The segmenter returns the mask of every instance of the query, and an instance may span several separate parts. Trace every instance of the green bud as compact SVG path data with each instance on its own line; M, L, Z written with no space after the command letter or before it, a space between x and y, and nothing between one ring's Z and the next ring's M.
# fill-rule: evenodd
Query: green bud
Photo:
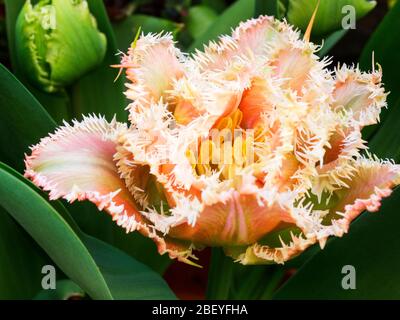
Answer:
M48 92L55 92L70 84L102 62L106 53L107 41L105 35L98 30L96 21L90 12L86 0L42 0L33 6L29 0L27 0L19 15L16 24L16 48L19 66L29 80L35 85Z

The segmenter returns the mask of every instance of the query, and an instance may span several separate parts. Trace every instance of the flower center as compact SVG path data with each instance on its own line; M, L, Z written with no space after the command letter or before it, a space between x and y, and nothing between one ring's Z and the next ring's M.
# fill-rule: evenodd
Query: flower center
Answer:
M237 109L228 116L220 118L214 126L207 137L201 138L187 150L186 154L195 172L198 176L203 175L210 175L220 170L221 180L232 179L237 175L237 171L242 169L254 163L255 159L254 147L255 139L254 129L248 129L244 130L241 126L243 115L241 110Z

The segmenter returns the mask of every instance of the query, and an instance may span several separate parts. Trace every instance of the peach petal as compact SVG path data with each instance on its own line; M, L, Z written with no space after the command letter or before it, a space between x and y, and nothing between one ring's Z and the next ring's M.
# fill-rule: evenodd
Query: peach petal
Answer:
M269 90L268 85L265 79L259 78L253 78L250 88L245 90L242 97L241 101L239 105L239 109L243 112L243 117L241 125L245 129L254 128L259 121L263 114L269 113L272 109L272 105L269 101L268 96L270 94Z
M253 243L272 230L282 221L293 222L285 210L281 208L277 205L269 206L265 203L260 203L257 199L257 195L247 194L241 194L236 191L232 191L226 201L206 206L199 214L195 225L191 226L187 223L183 223L170 229L169 235L174 238L190 240L194 243L198 243L209 246L222 245L243 245Z

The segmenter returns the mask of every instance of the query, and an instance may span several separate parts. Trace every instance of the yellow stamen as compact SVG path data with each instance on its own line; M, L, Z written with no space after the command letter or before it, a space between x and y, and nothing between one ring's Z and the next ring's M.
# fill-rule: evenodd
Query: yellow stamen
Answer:
M231 179L235 177L237 168L243 168L251 163L252 158L248 157L248 153L253 143L253 134L247 135L243 132L234 130L240 129L240 125L243 118L243 114L241 110L237 109L228 116L221 118L215 126L215 128L218 132L217 136L213 136L200 142L197 159L192 150L186 152L187 157L198 175L206 175L211 174L213 170L221 170L221 176L225 179ZM262 136L262 130L260 129L259 136Z

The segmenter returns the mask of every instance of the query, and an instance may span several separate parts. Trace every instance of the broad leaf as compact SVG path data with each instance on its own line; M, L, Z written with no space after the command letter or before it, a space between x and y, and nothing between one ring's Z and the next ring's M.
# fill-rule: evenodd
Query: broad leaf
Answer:
M38 142L40 138L45 136L55 128L56 124L50 116L36 99L4 66L0 65L0 103L1 107L0 128L0 160L22 171L23 166L24 153L29 151L28 147L33 144Z
M270 299L273 293L278 286L279 282L281 282L284 275L288 267L280 265L256 265L244 266L235 262L234 267L233 289L232 287L230 298L235 299L245 299L249 300L260 299Z
M43 251L32 239L4 209L0 207L0 295L0 299L31 299L40 288L41 280L43 276L41 270L43 266L49 264L50 260Z
M109 287L114 299L175 299L175 296L161 277L156 273L143 264L137 261L121 251L113 247L106 243L86 235L81 238L85 245L91 253L102 273Z
M134 232L127 234L124 229L117 225L108 214L99 211L94 204L87 202L78 202L69 206L71 214L82 230L86 233L112 245L117 248L125 252L140 262L145 264L158 273L162 275L172 261L167 255L160 256L153 241L137 232Z
M175 297L164 281L158 274L121 251L109 245L82 232L69 215L62 207L52 206L47 202L31 187L31 183L27 182L15 171L1 163L0 168L0 204L13 216L47 253L66 275L70 278L92 298L97 299L171 299Z
M111 299L112 297L103 277L93 259L84 245L77 235L63 218L40 196L30 187L19 179L0 166L0 205L4 207L12 216L38 243L67 275L77 283L94 298L101 299Z
M318 53L319 56L322 57L326 55L346 34L348 30L340 30L335 32L334 32L328 36L324 39L323 40L323 45L321 49Z
M212 9L206 6L202 5L192 6L188 11L188 13L184 20L186 27L190 35L195 39L202 36L206 32L209 27L217 18L217 13Z
M210 269L208 275L208 282L207 291L206 295L208 299L217 300L215 299L221 300L228 299L230 292L232 288L233 280L232 282L234 267L234 263L232 258L226 256L221 248L213 248L212 251Z

